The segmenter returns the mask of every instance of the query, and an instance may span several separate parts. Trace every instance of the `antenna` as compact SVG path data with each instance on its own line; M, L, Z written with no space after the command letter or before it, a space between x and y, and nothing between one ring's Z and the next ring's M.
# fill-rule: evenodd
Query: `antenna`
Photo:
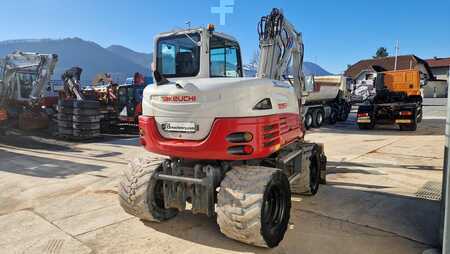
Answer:
M190 31L191 27L191 21L189 20L185 22L185 23Z
M396 41L395 50L395 59L394 70L397 70L398 57L399 49L399 40Z

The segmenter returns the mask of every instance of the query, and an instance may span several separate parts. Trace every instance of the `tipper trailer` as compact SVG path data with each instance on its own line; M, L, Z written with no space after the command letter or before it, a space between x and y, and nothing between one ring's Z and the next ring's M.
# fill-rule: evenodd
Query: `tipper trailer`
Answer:
M305 102L303 110L305 129L316 128L320 128L327 120L329 124L334 124L339 121L346 121L351 110L351 105L350 101L351 93L350 87L351 83L351 79L341 75L331 75L327 76L312 76L306 77L307 82L311 82L312 84L313 90L304 96Z

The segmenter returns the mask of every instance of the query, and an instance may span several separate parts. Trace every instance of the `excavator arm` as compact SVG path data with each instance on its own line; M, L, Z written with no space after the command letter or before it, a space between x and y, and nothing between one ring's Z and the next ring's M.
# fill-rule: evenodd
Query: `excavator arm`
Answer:
M302 71L304 51L304 47L301 33L297 32L292 24L287 20L285 18L281 10L275 8L269 15L262 17L258 25L260 56L257 76L260 78L265 78L277 80L288 80L288 78L283 76L286 74L290 62L292 59L293 83L299 102L300 102L304 86L304 76Z
M69 99L84 100L84 98L81 92L80 78L81 78L82 69L78 67L73 67L65 71L61 77L64 83L64 92L63 99Z

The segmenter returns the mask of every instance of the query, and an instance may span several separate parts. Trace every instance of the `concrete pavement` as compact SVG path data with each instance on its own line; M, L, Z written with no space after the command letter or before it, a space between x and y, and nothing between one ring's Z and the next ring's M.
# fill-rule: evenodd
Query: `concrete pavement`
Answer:
M263 249L245 245L227 238L221 234L213 218L195 216L185 211L172 220L162 223L145 223L124 213L118 204L116 188L121 171L131 159L144 152L137 144L137 138L116 138L110 137L91 143L80 144L28 137L16 137L0 138L0 247L3 253L346 253L418 253L438 244L439 204L439 185L442 175L444 121L440 116L441 108L426 108L428 113L417 132L401 132L391 127L385 127L372 131L359 131L351 121L309 132L307 138L312 141L324 143L328 161L328 185L322 187L315 197L294 196L289 229L281 245L273 249Z

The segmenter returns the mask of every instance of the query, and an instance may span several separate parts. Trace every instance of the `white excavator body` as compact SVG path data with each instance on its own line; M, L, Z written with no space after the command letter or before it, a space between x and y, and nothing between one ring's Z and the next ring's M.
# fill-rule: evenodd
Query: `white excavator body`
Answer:
M213 27L183 30L160 34L155 39L153 62L155 84L144 89L143 98L143 115L139 117L140 142L146 150L154 154L165 155L165 158L141 157L132 162L122 178L119 189L120 202L125 211L145 220L158 222L172 218L190 202L193 214L201 213L211 216L217 213L217 222L222 232L229 237L246 243L263 247L276 247L283 238L288 226L291 203L291 193L314 195L317 191L320 183L325 183L326 161L322 145L305 142L301 113L304 80L302 71L303 47L301 36L284 17L280 10L275 9L267 16L263 16L259 25L259 31L261 55L257 78L244 78L239 44L233 37L215 32ZM294 70L292 81L284 77L290 59Z

